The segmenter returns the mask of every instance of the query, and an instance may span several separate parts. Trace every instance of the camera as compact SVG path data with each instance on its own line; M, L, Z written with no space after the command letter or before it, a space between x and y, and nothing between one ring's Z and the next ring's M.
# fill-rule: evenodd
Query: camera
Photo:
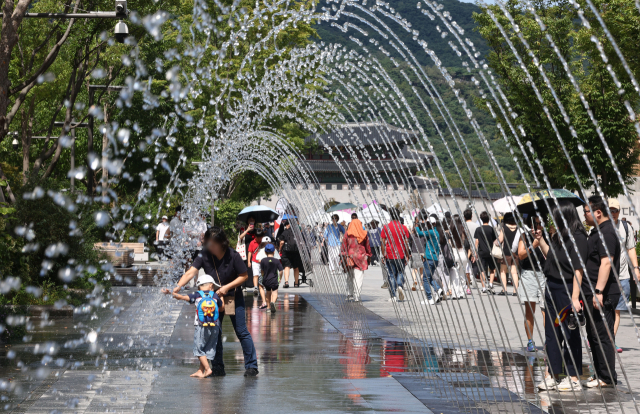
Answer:
M114 30L115 36L116 41L120 43L124 43L125 39L127 38L129 33L127 25L122 21L119 21L116 25Z
M125 0L115 0L115 9L117 14L120 15L126 15L127 11L127 1Z

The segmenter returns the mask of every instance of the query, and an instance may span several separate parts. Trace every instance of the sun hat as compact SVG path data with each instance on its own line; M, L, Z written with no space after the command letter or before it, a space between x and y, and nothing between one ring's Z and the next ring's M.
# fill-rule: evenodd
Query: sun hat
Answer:
M161 219L167 219L168 221L168 217L165 215L161 217L163 218Z
M208 283L214 283L214 282L213 278L209 275L206 274L198 277L197 286Z
M262 242L270 243L271 241L270 237L266 236L265 235L262 239Z

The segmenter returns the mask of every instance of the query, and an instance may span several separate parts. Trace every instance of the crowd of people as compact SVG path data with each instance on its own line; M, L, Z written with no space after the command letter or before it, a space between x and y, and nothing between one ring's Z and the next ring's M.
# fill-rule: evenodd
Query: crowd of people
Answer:
M419 212L408 227L397 209L389 209L390 220L384 225L375 220L364 224L354 212L349 223L339 221L339 215L333 215L331 223L304 226L284 219L276 231L273 223L256 223L255 218L249 217L240 232L235 250L220 227L195 226L186 231L165 216L157 229L156 238L159 249L171 233L189 231L197 252L174 290L164 292L196 305L194 354L200 358L201 367L193 376L224 375L221 335L210 333L218 328L225 314L229 316L244 352L246 375L258 375L255 348L245 322L243 286L261 297L260 309L276 313L278 287L289 288L289 279L293 269L293 287L300 287L300 272L305 270L302 257L319 258L333 274L345 274L347 301L361 301L363 281L370 266L382 266L383 289L388 289L390 302L406 301L406 289L423 292L422 305L436 305L444 299L463 300L475 290L484 294L508 296L509 281L524 310L524 329L528 338L527 351L537 350L533 338L536 308L542 312L548 361L547 375L538 388L568 391L588 387L609 387L617 382L614 354L623 351L614 344L622 311L627 310L630 291L630 278L640 276L635 250L636 232L620 215L619 201L592 196L583 209L589 235L572 202L562 200L552 206L548 224L538 215L523 215L518 225L515 214L507 213L496 223L485 210L474 222L472 209L465 210L462 216L445 213L441 215ZM579 326L585 326L594 365L594 376L584 383L579 382L582 366L582 343ZM196 277L199 291L188 295L181 295L180 290ZM497 276L502 289L496 293L494 282ZM558 376L564 373L568 376L561 381ZM623 237L620 242L614 226ZM217 308L214 318L210 307ZM211 360L210 367L202 361Z

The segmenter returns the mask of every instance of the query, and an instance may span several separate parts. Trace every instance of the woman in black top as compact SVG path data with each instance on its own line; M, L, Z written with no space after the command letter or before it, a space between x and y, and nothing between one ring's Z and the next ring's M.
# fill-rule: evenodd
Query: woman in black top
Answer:
M201 268L214 279L216 292L220 297L233 296L235 300L235 315L229 315L236 334L241 344L243 350L245 366L245 376L253 376L258 375L256 350L250 333L246 325L245 302L241 286L248 279L247 266L245 262L237 252L229 247L229 242L223 230L217 227L212 227L205 232L204 239L204 247L200 256L195 259L191 267L181 278L173 292L178 293L192 278L196 277ZM225 376L222 354L222 335L218 335L215 358L211 362L212 376ZM224 317L224 312L220 317L220 325Z
M503 289L504 290L497 295L506 295L507 291L507 270L510 273L513 284L513 294L515 297L518 287L518 274L516 266L517 260L517 255L512 255L512 247L517 231L517 225L513 213L506 213L503 218L503 223L501 231L502 247L503 248L504 262L500 264L500 273Z
M582 373L582 355L580 329L569 329L568 321L582 310L580 287L584 273L583 268L587 255L587 235L575 207L571 202L560 200L560 205L553 210L553 217L557 231L552 237L550 244L540 238L541 251L548 257L543 267L547 282L546 294L545 347L548 360L548 370L545 379L537 386L541 389L552 389L556 388L560 391L577 391L581 389L579 377ZM554 323L558 314L565 308L570 312L565 320L556 327ZM557 383L558 376L563 372L569 375L561 383ZM565 252L565 248L569 255L569 258ZM571 238L575 239L575 245Z

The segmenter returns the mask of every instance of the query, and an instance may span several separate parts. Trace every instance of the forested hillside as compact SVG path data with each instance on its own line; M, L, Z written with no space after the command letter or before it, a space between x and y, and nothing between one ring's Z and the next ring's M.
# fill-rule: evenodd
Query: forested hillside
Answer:
M410 32L390 19L383 21L406 46L430 78L450 112L485 181L494 182L498 181L480 141L470 124L464 110L432 59L413 37L418 33L417 39L426 41L428 49L432 50L455 81L455 87L468 104L482 131L489 142L494 155L508 182L521 182L514 162L495 127L495 123L488 112L475 106L474 101L479 95L468 71L462 64L462 60L448 43L458 44L433 11L423 3L419 10L414 1L392 0L387 4L394 10L384 9L388 12L397 13L411 23ZM456 143L444 118L423 86L413 76L412 83L417 88L422 99L427 104L435 122L445 138L445 143L421 104L400 72L404 68L406 73L410 73L404 60L374 28L367 26L360 20L343 15L341 20L354 24L365 31L367 35L350 28L346 33L328 24L317 25L316 29L321 40L327 43L338 43L348 45L361 53L365 51L349 38L357 38L391 75L415 112L454 187L461 187L460 177L455 167L456 163L467 183L469 179L469 172L464 158L460 156L459 145L466 151L461 142ZM463 41L470 40L479 59L486 55L488 49L483 39L476 30L472 14L482 12L475 4L460 2L456 0L442 0L440 13L449 13L452 19L464 32L460 37ZM489 191L499 191L499 186L490 186ZM444 144L449 146L450 155ZM350 9L355 14L363 14ZM391 59L398 63L397 68Z

